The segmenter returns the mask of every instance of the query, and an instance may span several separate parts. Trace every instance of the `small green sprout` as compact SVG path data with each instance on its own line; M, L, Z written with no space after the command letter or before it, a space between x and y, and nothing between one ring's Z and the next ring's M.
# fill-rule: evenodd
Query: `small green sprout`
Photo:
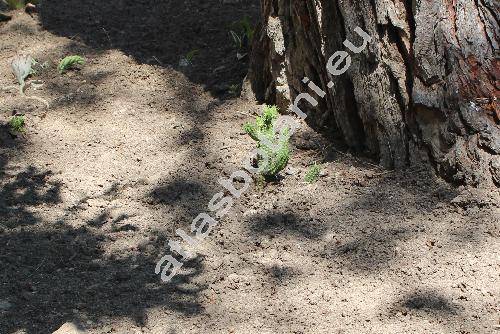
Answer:
M233 44L237 49L242 49L243 47L243 41L242 37L235 32L236 31L231 30L229 33L231 38L232 38Z
M255 34L255 30L252 26L248 17L246 15L239 23L240 26L245 36L248 40L248 41L250 44L253 40L254 34Z
M199 50L198 49L194 49L192 50L186 54L185 58L190 64L194 60L195 56L197 56L199 52Z
M72 56L68 56L61 60L61 61L58 66L58 69L60 73L61 74L65 73L68 70L72 68L76 65L83 65L85 62L84 58L78 55L74 55Z
M321 171L321 165L314 163L309 169L306 174L305 177L305 181L309 183L316 183L319 178Z
M233 24L235 30L230 30L229 34L232 39L234 46L239 50L247 48L251 45L255 34L255 30L252 26L248 17L246 15L242 20L238 21Z
M13 116L10 121L9 124L13 132L24 132L25 128L25 120L24 116Z
M250 137L257 142L257 148L260 152L257 156L257 165L261 175L267 178L274 178L285 168L288 163L290 156L289 139L290 141L290 128L284 128L278 135L275 125L279 115L277 106L265 106L262 116L258 116L254 124L246 123L243 128Z
M199 50L198 49L194 49L190 51L189 51L185 56L180 58L179 65L181 67L188 67L192 65L193 63L194 58L196 57L199 52Z

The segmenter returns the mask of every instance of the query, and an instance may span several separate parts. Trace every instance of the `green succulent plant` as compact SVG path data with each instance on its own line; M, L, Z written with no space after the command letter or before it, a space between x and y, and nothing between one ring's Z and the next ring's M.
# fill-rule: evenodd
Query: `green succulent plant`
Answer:
M316 183L319 178L321 171L321 165L314 163L309 169L306 174L305 177L305 181L309 183Z
M25 123L25 119L24 116L13 116L10 121L9 124L13 132L24 132Z
M84 58L78 55L71 55L73 56L68 56L62 59L58 65L58 69L61 74L65 73L66 71L72 68L76 65L83 65L85 62Z
M275 123L279 116L278 108L275 106L265 106L264 110L262 115L257 117L254 123L246 123L243 128L250 137L257 142L257 147L261 152L257 157L257 165L262 176L269 178L277 176L287 165L290 158L290 150L289 146L290 134L289 128L285 128L278 134L275 127Z

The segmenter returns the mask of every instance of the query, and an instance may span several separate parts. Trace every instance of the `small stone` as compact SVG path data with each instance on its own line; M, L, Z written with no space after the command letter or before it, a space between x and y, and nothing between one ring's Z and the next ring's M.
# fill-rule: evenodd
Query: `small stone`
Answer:
M10 309L11 307L12 309L12 304L6 300L0 300L0 311L6 311Z
M191 63L188 59L184 58L181 58L179 61L179 67L185 68L190 66L191 64Z
M68 322L64 324L59 328L59 329L52 333L53 334L86 334L87 332L85 331L79 326L72 322Z
M292 167L287 167L285 170L285 174L290 175L295 175L297 173L297 169Z

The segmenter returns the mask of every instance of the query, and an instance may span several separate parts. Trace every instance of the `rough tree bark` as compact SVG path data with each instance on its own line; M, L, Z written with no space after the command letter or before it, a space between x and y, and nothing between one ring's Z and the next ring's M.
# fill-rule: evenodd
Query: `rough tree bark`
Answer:
M418 156L417 152L424 152L439 174L450 181L459 184L500 184L500 171L499 80L500 74L499 47L499 28L500 2L495 0L262 0L263 21L256 35L249 78L253 90L259 100L275 103L285 111L298 93L311 92L301 80L306 76L328 93L325 98L314 97L320 102L316 108L304 101L300 107L309 114L307 120L311 126L337 134L353 149L368 152L379 159L381 164L390 168L400 168L408 165ZM363 40L354 30L358 25L371 36L372 40L361 54L352 54L352 65L344 75L334 77L325 69L328 58L339 50L346 50L343 42L347 39L359 46ZM326 88L329 81L334 83L333 89Z

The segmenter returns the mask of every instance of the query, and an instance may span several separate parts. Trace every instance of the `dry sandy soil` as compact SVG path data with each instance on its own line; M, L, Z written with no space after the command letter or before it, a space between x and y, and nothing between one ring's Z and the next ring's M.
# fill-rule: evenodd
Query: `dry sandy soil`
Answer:
M280 181L249 190L185 264L183 272L167 285L154 272L156 262L169 251L166 244L177 228L189 229L190 220L205 209L212 195L221 190L217 180L234 172L254 144L240 129L262 107L229 94L228 86L241 82L246 70L245 61L238 61L228 36L229 25L245 15L257 19L258 3L223 4L219 1L79 1L47 1L41 15L32 17L17 11L10 22L0 24L0 86L15 84L9 64L16 52L28 53L51 66L35 77L44 82L43 88L26 90L50 101L50 110L5 91L0 96L0 334L51 333L70 321L89 333L334 333L495 333L499 324L499 216L499 190L455 189L436 178L424 164L400 172L383 171L364 159L344 153L305 126L293 138L293 159ZM88 61L80 70L58 75L55 65L62 56L81 53ZM303 182L308 166L315 161L324 163L325 175L315 184ZM25 114L27 121L26 133L15 136L9 132L8 122L12 114ZM178 68L178 59L194 48L201 50L189 69Z

